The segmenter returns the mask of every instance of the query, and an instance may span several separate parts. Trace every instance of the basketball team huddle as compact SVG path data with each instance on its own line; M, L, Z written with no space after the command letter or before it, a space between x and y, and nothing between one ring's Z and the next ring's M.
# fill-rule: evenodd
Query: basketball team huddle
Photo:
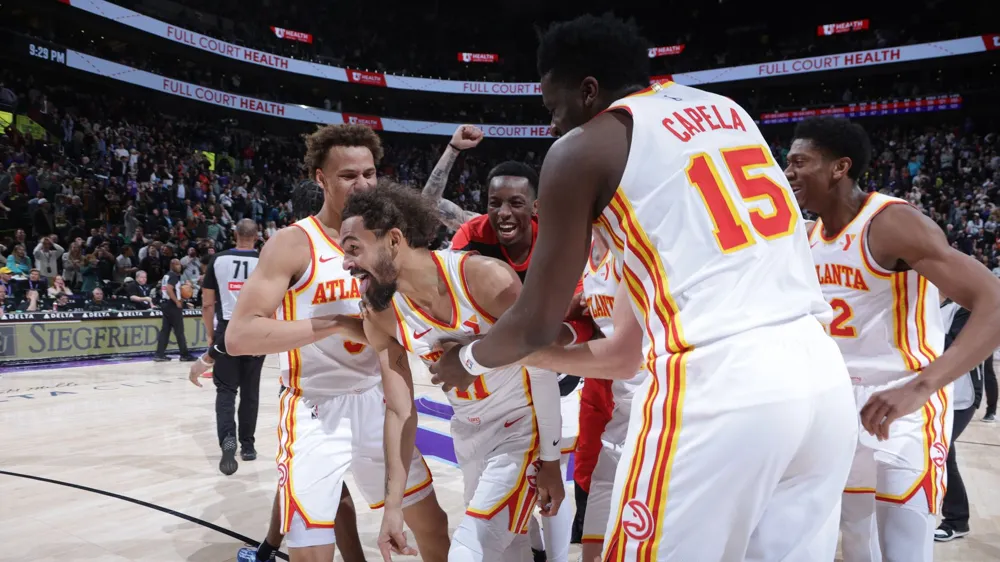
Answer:
M521 163L502 163L488 176L487 215L477 217L441 197L448 170L458 154L479 144L483 133L470 125L458 130L423 192L376 180L380 138L364 125L329 125L307 138L307 171L325 193L321 210L274 235L242 290L225 336L231 355L279 354L281 374L277 495L269 550L286 540L292 560L331 562L338 547L345 559L344 476L349 469L365 501L383 514L378 544L383 559L414 554L427 561L532 561L528 532L540 513L547 560L567 560L570 536L563 478L577 422L560 407L580 376L587 385L610 385L611 419L603 429L583 525L583 561L832 561L841 535L844 561L932 561L935 518L942 498L951 426L951 383L980 364L1000 345L1000 281L975 260L951 248L939 227L903 200L858 188L872 151L864 129L844 119L816 118L799 124L782 171L748 112L728 98L675 83L649 85L646 44L629 25L609 17L586 16L553 26L542 39L537 59L543 97L556 137L539 175ZM416 448L417 418L410 358L425 363L452 406L451 433L464 485L465 513L451 522L436 498L431 471ZM969 322L945 352L939 293L971 310ZM457 231L450 250L430 250L442 222Z

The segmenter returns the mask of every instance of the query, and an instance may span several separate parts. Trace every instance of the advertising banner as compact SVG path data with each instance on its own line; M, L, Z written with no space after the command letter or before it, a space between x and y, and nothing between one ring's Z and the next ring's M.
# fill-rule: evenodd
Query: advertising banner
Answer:
M277 38L313 44L313 38L312 34L287 29L278 27L271 26L270 28Z
M481 53L459 52L458 55L458 61L466 63L495 63L499 62L499 55L492 53Z
M817 29L817 36L829 36L837 34L867 30L869 27L870 19L857 20L831 24L820 25Z
M112 357L153 354L156 350L162 320L160 311L106 311L86 313L71 312L61 313L30 313L5 315L0 326L0 364L21 364L31 362L49 362L85 358ZM186 310L184 321L186 343L191 350L207 347L207 337L200 310ZM179 350L172 333L167 353Z
M230 43L181 28L103 0L60 0L70 6L160 37L235 60L274 69L323 79L397 89L459 94L514 96L541 95L539 83L492 82L448 80L392 75L379 72L337 67L279 56ZM997 48L999 35L983 35L914 45L813 57L675 74L672 79L679 84L692 85L728 82L894 63L908 62L970 54ZM682 46L656 48L674 49Z
M686 45L682 44L677 45L654 47L648 49L648 54L649 58L655 58L663 56L680 55L683 51Z

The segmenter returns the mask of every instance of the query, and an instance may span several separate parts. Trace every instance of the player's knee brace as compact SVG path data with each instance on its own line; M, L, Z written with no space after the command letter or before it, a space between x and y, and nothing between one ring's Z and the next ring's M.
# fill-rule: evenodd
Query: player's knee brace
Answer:
M840 526L843 536L842 544L843 558L845 562L880 562L881 558L876 521L874 493L851 493L843 495Z
M877 502L878 531L882 557L885 562L931 562L933 558L933 536L936 525L935 516L926 509L917 503L897 504L886 502Z

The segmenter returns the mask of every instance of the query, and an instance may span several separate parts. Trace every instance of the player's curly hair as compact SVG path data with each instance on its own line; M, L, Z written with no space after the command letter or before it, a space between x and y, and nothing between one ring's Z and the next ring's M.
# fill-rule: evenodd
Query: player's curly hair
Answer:
M309 176L314 177L316 170L321 169L326 161L330 149L337 146L351 147L360 146L368 148L372 154L376 165L380 162L384 153L380 137L368 126L357 124L322 125L316 131L305 137L306 153L304 160Z
M541 77L551 72L551 78L560 82L577 83L589 75L596 78L602 89L613 91L636 85L647 86L649 82L649 67L648 44L633 24L627 23L609 14L601 16L584 15L572 20L553 24L542 37L537 53L537 69Z
M847 172L848 177L856 181L867 169L871 160L872 148L870 140L866 132L861 126L846 119L829 117L815 117L806 119L798 123L794 131L793 140L798 139L809 140L817 148L827 156L834 159L846 157L851 159L851 165Z
M413 248L428 248L435 241L440 222L436 205L415 189L389 181L380 180L375 188L367 190L356 190L347 199L343 214L343 220L356 216L362 217L365 227L380 237L395 227L401 231L409 246Z

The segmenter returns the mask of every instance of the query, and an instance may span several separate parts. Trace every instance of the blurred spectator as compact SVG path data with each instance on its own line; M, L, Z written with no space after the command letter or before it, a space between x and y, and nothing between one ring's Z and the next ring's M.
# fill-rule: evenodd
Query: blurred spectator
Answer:
M101 311L109 308L108 303L105 299L104 291L99 286L91 291L91 298L86 302L85 309L88 311Z
M58 275L56 275L47 290L48 298L57 299L61 296L66 296L68 297L73 295L73 291L67 286L63 277Z
M7 258L6 267L12 271L13 275L28 275L32 267L30 259L27 257L25 247L23 243L19 243L14 246L11 254Z
M27 280L25 283L28 290L35 291L41 295L47 294L48 283L46 278L42 277L38 269L31 269Z
M35 259L35 267L40 270L41 274L47 278L55 277L58 273L58 263L65 250L56 243L58 236L53 234L49 236L43 237L35 248L33 252Z
M134 307L141 310L147 310L153 308L154 304L152 296L152 288L148 284L147 272L140 270L136 272L134 281L128 284L126 288L126 293Z

